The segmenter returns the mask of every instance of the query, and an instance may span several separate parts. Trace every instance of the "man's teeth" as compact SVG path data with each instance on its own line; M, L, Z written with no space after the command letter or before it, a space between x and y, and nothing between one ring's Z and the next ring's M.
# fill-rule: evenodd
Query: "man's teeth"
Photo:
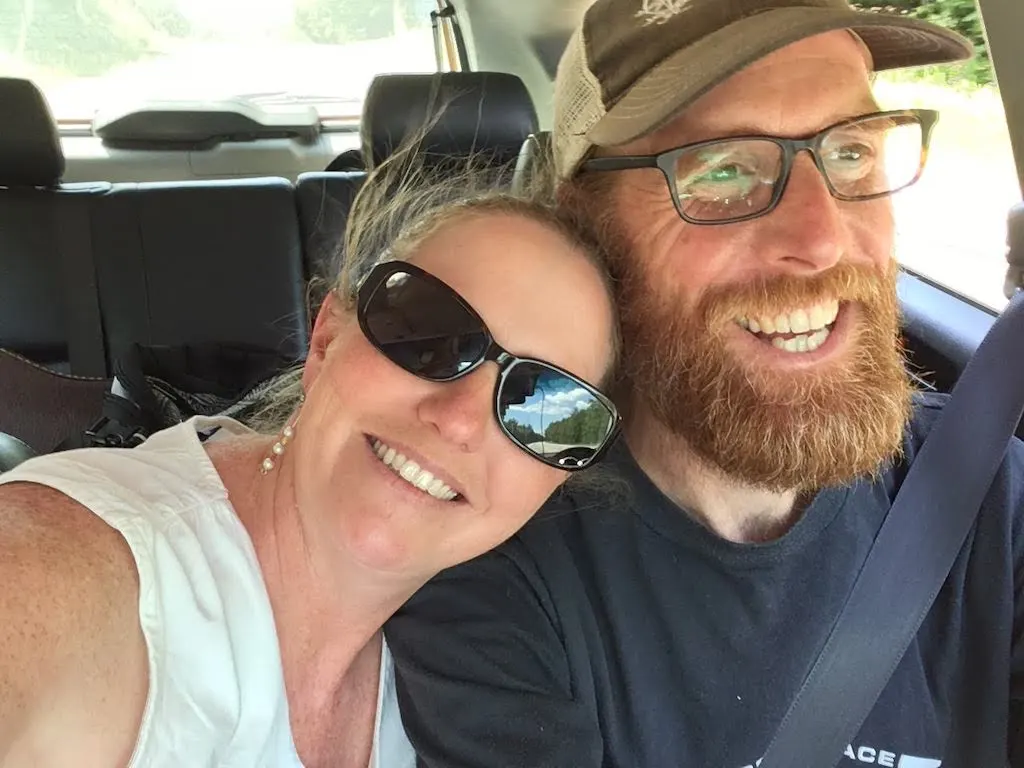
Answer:
M425 469L420 468L418 464L380 441L375 439L372 446L378 457L383 463L397 475L416 488L440 500L451 501L459 495L442 481Z
M819 348L827 339L830 333L829 329L823 328L810 335L799 335L785 339L778 337L773 338L771 344L777 348L789 352L810 352Z
M837 319L839 305L837 300L831 300L806 308L800 308L771 317L767 316L741 317L736 320L739 325L755 334L795 334L789 338L775 337L770 340L773 346L784 351L798 353L814 351L824 344L832 330L828 327Z
M806 308L801 308L772 317L768 316L741 317L736 320L740 325L754 333L774 334L779 333L783 334L788 333L802 334L820 330L833 323L837 318L839 306L838 301L832 300Z

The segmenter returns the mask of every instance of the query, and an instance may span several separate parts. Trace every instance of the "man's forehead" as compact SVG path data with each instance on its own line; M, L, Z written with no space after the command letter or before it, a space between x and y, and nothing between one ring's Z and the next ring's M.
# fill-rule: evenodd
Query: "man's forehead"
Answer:
M842 29L802 41L769 55L737 73L701 97L668 124L625 148L628 153L649 154L682 144L721 136L758 134L799 137L813 133L833 123L879 109L870 86L870 58L865 45L854 35Z

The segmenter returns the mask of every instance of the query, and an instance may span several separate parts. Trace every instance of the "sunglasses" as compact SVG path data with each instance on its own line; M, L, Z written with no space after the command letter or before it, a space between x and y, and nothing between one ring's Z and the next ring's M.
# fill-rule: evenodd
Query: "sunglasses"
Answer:
M434 382L451 382L468 375L487 361L494 361L500 369L494 393L494 414L504 434L517 446L542 463L567 471L583 469L601 458L619 431L620 416L609 398L586 382L556 365L540 360L515 356L497 344L481 317L456 291L436 277L414 265L397 260L376 265L358 287L357 319L368 341L394 364L417 377Z

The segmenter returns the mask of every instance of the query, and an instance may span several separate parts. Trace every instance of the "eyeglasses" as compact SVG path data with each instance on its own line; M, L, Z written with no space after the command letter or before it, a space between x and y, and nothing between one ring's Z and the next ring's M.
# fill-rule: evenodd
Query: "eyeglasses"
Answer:
M615 171L642 168L659 168L664 175L677 211L686 222L700 225L734 223L765 216L777 207L786 187L798 151L809 151L833 198L845 201L862 201L888 196L917 182L923 170L932 131L938 119L938 111L915 109L874 113L839 122L810 137L795 139L761 136L742 136L699 142L649 156L623 156L594 158L581 165L582 171Z
M513 443L541 462L567 471L580 470L600 459L619 431L620 416L610 399L586 382L552 363L513 355L497 344L481 318L461 296L441 280L414 265L395 260L375 266L358 288L357 319L366 338L388 359L409 373L433 382L448 382L464 377L489 360L500 366L494 397L495 415L502 430Z

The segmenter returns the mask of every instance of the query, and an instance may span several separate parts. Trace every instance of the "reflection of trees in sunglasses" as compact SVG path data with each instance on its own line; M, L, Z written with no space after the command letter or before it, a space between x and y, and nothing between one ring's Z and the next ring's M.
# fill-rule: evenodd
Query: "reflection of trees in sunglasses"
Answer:
M515 418L503 419L503 422L506 429L513 437L523 444L528 446L532 443L543 441L543 436L527 424L518 422Z
M545 431L545 438L550 441L565 444L587 445L596 448L608 433L611 419L607 409L599 401L593 400L587 407L549 425Z
M510 434L535 452L547 456L559 455L572 448L585 448L591 453L599 447L609 434L614 420L608 409L578 382L556 372L541 371L532 401L527 404L510 403L502 409L501 418ZM573 454L576 459L587 457Z

